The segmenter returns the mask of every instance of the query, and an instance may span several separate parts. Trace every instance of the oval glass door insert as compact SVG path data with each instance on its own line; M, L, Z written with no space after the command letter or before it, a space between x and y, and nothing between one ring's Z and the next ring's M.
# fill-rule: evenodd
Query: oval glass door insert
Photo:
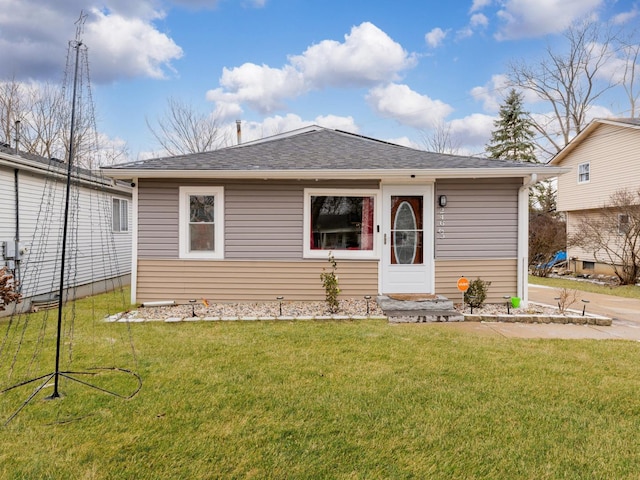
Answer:
M394 221L394 243L393 247L396 260L398 264L410 264L414 263L418 245L417 224L415 213L411 204L404 200L398 207Z

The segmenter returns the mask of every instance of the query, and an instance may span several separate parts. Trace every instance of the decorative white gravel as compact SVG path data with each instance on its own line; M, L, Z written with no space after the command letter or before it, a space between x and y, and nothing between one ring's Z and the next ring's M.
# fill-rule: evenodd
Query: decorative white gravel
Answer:
M367 316L367 302L363 299L341 299L339 303L339 310L335 313L329 312L326 302L282 301L282 315L279 302L223 303L209 303L207 307L201 302L169 306L141 307L132 311L111 316L107 321L162 321L171 322L197 320L213 321L218 320L226 321L237 320L271 320L275 319L286 320L343 319L384 318L384 314L373 298L369 302L369 312Z

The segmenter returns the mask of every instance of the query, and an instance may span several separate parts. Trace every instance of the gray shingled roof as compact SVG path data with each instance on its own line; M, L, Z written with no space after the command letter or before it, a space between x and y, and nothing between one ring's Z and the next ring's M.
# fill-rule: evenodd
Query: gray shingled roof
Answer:
M139 161L108 167L112 170L154 170L195 171L200 170L227 171L322 170L369 170L373 169L388 170L420 169L519 168L530 168L532 164L524 164L515 162L428 152L401 146L345 132L320 128L289 135L277 136L272 138L208 152Z

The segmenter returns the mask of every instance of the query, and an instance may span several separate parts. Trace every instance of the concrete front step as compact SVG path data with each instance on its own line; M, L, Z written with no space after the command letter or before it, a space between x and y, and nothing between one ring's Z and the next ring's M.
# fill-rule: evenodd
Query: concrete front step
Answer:
M441 295L431 296L426 296L422 299L418 295L416 299L406 300L397 300L385 295L377 296L377 302L380 307L391 323L411 323L434 322L451 322L464 321L464 316L458 312L453 307L453 302Z
M387 317L389 322L394 323L414 323L437 322L458 322L464 321L464 316L457 311L447 310L400 310L396 311L383 311Z

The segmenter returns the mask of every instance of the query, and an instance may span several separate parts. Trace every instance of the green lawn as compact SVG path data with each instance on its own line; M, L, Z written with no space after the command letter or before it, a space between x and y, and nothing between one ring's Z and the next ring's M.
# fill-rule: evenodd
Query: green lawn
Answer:
M546 278L529 275L529 283L540 285L548 286L561 289L563 288L579 290L588 292L618 296L626 298L631 298L640 299L640 287L635 285L613 286L600 285L592 282L574 280L566 278Z
M78 304L74 333L72 368L77 370L98 365L132 366L143 378L143 389L130 401L115 398L62 379L63 399L45 400L43 392L0 432L0 478L51 479L265 478L419 479L575 479L594 478L637 479L640 460L639 344L625 341L517 340L453 332L443 324L390 325L383 321L299 322L225 322L120 324L93 322L86 300ZM1 417L5 420L34 389L32 385L0 395ZM116 371L94 379L106 388L127 392L136 387L133 379ZM22 343L35 346L54 329L39 320L28 328ZM46 370L52 354L42 354L31 370ZM136 347L137 366L132 362L128 340L131 336ZM1 380L7 384L7 355L0 365ZM5 337L6 321L0 330Z

